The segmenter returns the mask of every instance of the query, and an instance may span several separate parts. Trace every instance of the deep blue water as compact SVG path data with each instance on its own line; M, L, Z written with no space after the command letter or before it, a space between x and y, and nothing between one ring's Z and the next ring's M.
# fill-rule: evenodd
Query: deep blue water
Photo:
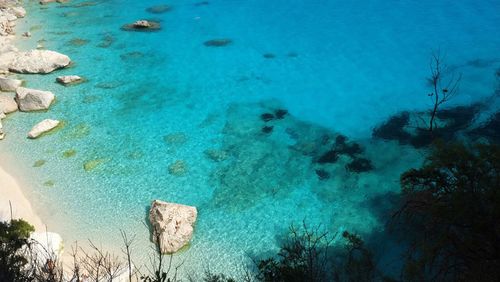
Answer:
M165 2L113 0L46 5L28 4L29 19L19 27L19 33L30 29L33 36L20 43L26 48L34 48L38 42L46 48L68 54L75 63L73 67L43 76L25 76L29 87L54 91L58 100L48 113L16 113L4 123L9 134L0 149L15 154L33 177L30 198L46 223L70 242L88 237L112 248L118 248L119 228L138 235L140 247L148 244L148 234L142 223L151 200L158 199L198 206L199 216L192 245L177 257L187 259L189 267L204 269L198 262L210 258L213 270L235 272L238 265L248 261L248 253L260 255L277 248L276 235L284 232L289 224L306 219L311 224L321 223L333 233L348 229L367 235L383 231L385 220L381 213L391 204L386 194L399 191L399 175L407 169L421 165L423 151L371 138L372 129L393 114L402 111L421 111L429 108L427 77L431 53L439 49L449 66L463 74L460 93L449 105L468 105L491 98L498 83L495 72L500 66L500 1L308 1L304 0L244 1L212 0L206 5L196 5L196 1L170 1L171 11L161 14L149 14L145 8ZM334 164L317 165L315 151L335 139L339 132L364 147L363 156L373 161L375 170L363 173L353 173L346 170L347 156ZM59 131L35 141L25 139L25 134L34 123L43 118L63 119L65 126ZM159 20L163 29L152 33L122 31L119 27L139 19ZM282 120L274 120L266 125L273 126L271 134L262 133L261 114L285 108L289 114ZM77 74L88 79L84 84L65 88L53 82L61 74ZM169 166L179 160L186 164L186 173L180 176L169 174ZM222 47L206 47L204 41L223 38L232 40L232 44ZM216 161L207 156L207 150L218 150L224 160ZM331 177L322 181L315 172L319 169L325 169ZM47 161L42 167L31 167L36 160ZM74 156L64 158L63 151L75 150ZM231 270L222 267L227 261L236 264ZM490 100L491 110L497 109L498 100ZM388 254L390 246L380 244L380 249Z

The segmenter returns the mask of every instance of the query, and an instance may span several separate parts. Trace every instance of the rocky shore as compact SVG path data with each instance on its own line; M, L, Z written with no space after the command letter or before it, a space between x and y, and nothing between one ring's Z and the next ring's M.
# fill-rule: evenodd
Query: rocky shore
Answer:
M2 119L19 111L27 112L36 111L47 111L55 99L55 96L52 92L22 87L26 82L17 78L15 74L46 74L69 65L71 61L69 57L54 51L37 49L25 51L18 50L15 45L17 37L16 30L16 24L17 20L26 16L26 11L18 0L0 0L0 141L8 136L2 125ZM24 196L18 183L0 167L0 220L4 221L18 218L22 218L34 225L36 231L32 235L32 239L46 242L44 251L48 251L58 256L62 255L63 245L61 237L57 234L52 232L47 232L47 228L32 210L30 204ZM36 138L53 129L60 123L56 120L46 119L33 126L32 130L27 134L27 138ZM22 36L29 36L28 33Z
M9 114L19 111L27 112L34 111L47 111L56 98L54 94L48 91L33 89L22 87L26 82L16 78L16 74L46 74L71 65L71 59L67 56L54 51L37 49L25 51L18 50L15 45L16 37L16 33L15 29L17 20L26 16L26 10L22 7L18 1L10 0L1 0L0 3L0 105L0 140L6 138L6 133L3 128L1 120ZM43 127L38 124L37 128L40 132L36 136L31 134L27 137L34 138L41 136L41 134L54 128L53 126Z

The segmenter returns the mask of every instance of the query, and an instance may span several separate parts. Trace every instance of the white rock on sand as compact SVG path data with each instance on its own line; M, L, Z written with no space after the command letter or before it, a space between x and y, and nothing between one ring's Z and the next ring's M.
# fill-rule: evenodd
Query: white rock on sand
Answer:
M193 232L193 227L197 217L197 211L196 207L189 206L155 200L151 206L149 217L150 222L153 227L153 241L156 242L159 238L159 245L162 253L175 253L184 246L191 240Z
M57 69L63 68L69 65L71 61L69 57L63 54L54 51L46 50L33 50L25 52L18 52L12 62L11 62L9 67L10 71L21 73L37 73L44 74L49 73Z
M33 245L33 253L36 257L39 263L45 263L48 259L56 260L60 258L63 252L64 247L62 238L59 234L51 232L34 232L30 236L30 238L38 243Z
M2 113L7 114L12 113L18 110L18 106L11 94L5 93L0 93L0 113Z
M32 128L28 134L28 138L33 139L37 138L44 133L45 133L52 130L57 127L60 123L60 121L56 120L49 119L45 119L37 124Z
M4 77L0 77L0 91L14 91L19 87L22 85L22 80L8 78Z
M3 140L5 138L5 134L3 130L2 119L5 118L5 114L1 112L0 113L0 140ZM0 218L1 220L1 216Z
M57 82L64 85L72 84L77 83L82 81L82 79L80 76L74 75L71 75L67 76L60 76L56 78L56 82Z
M44 110L48 109L55 98L55 96L52 92L48 91L44 91L32 89L22 87L18 87L16 91L16 101L18 104L20 111L31 111Z

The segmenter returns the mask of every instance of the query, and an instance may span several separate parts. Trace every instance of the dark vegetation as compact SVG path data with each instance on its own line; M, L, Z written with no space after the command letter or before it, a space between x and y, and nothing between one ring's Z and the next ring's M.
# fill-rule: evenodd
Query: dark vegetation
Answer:
M418 231L412 240L412 246L408 253L405 275L407 279L419 281L430 278L435 281L500 281L500 180L499 176L500 166L500 147L496 145L479 145L469 148L462 144L438 144L422 169L412 169L401 176L403 204L395 216L402 224L411 226Z

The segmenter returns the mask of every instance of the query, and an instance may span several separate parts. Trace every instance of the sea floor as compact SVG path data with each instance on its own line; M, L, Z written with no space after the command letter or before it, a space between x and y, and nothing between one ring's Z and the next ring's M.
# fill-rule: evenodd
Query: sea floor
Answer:
M15 113L3 122L9 137L1 142L0 151L16 156L30 178L32 189L27 192L35 209L49 228L61 234L66 243L92 241L119 252L121 230L137 235L136 260L144 260L149 252L149 232L144 224L150 202L157 199L196 206L200 212L190 247L175 256L177 261L185 261L183 271L202 270L208 266L215 271L235 273L254 256L270 254L277 249L279 238L292 223L323 224L333 235L346 229L369 237L384 230L394 195L399 192L399 175L407 169L421 165L426 151L396 142L372 138L372 129L400 111L426 111L430 105L427 80L432 51L439 49L452 70L462 73L460 93L449 105L466 105L489 100L489 111L498 111L497 93L500 43L500 3L496 1L428 1L410 2L370 1L365 3L333 1L170 1L171 9L162 13L150 13L146 8L165 3L158 1L78 1L40 6L36 3L27 3L29 18L18 26L18 32L31 31L32 37L18 42L25 50L38 45L70 55L74 63L71 67L48 75L18 75L28 81L27 87L53 91L58 99L49 111L42 113ZM63 120L64 127L38 140L26 140L26 132L43 117ZM121 26L139 19L158 20L163 28L155 32L133 32L121 30ZM66 87L55 83L55 76L78 74L87 80L82 84ZM357 173L352 164L359 159L370 160L372 168ZM212 39L230 39L230 44L217 47L203 44ZM391 253L394 245L378 243L381 252ZM327 153L340 146L347 149L336 157Z

